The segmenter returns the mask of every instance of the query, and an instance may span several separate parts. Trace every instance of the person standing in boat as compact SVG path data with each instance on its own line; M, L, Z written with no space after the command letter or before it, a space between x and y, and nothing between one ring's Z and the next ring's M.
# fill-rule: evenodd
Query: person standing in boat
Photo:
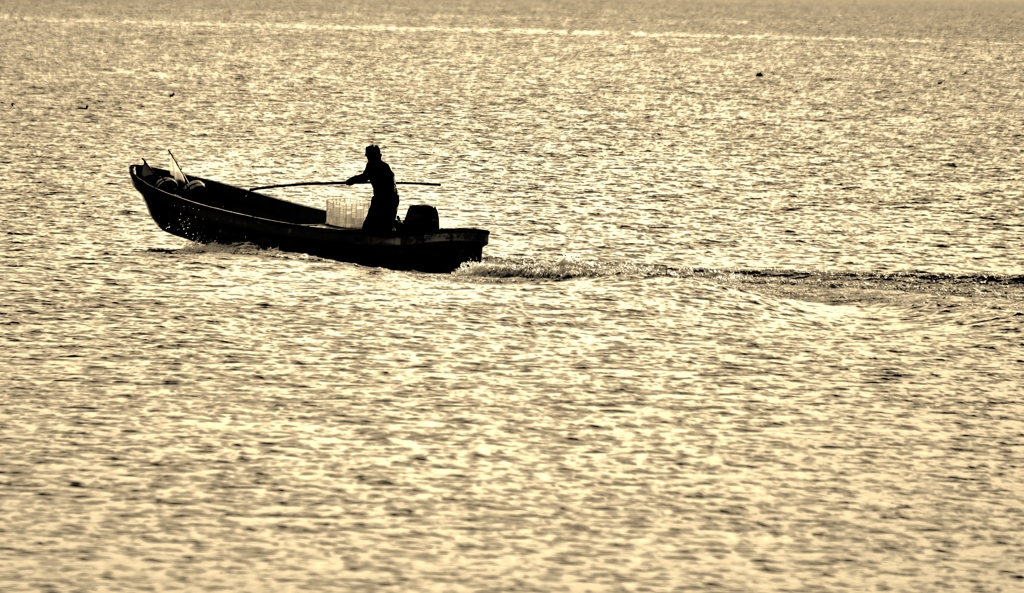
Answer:
M387 163L383 161L379 147L375 145L366 146L365 153L368 162L363 173L350 178L344 182L348 185L363 183L370 183L373 188L373 195L369 209L362 228L371 231L395 231L397 212L399 204L399 197L393 171Z

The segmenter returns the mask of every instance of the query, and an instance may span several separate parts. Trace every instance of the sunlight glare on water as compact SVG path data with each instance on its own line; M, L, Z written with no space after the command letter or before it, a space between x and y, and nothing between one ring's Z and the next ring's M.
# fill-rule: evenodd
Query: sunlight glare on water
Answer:
M1022 586L1024 301L1020 5L1010 2L545 2L296 2L280 8L257 2L92 2L0 5L0 218L0 403L0 589L7 591L265 590L542 591L1019 590ZM441 187L401 186L402 205L434 204L444 226L489 229L484 258L448 274L398 273L247 245L200 245L162 232L126 172L143 158L162 168L171 148L187 173L242 187L346 178L361 171L367 143L379 144L400 181L441 182ZM273 189L273 195L322 208L329 198L367 199L366 187Z

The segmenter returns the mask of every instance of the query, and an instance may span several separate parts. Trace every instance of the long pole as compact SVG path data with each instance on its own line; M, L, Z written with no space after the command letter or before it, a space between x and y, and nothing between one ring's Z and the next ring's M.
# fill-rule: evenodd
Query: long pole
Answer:
M345 185L346 181L318 181L316 182L303 182L284 184L272 185L250 188L250 192L267 189L287 187L322 185ZM410 185L433 186L441 186L441 183L421 182L396 182L396 185Z

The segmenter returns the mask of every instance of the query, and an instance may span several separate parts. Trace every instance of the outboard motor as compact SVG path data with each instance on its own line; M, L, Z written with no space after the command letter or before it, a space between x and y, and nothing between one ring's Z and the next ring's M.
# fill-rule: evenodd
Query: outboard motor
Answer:
M435 232L439 230L439 216L436 208L428 205L411 205L408 209L404 222L403 232L410 234L419 234Z

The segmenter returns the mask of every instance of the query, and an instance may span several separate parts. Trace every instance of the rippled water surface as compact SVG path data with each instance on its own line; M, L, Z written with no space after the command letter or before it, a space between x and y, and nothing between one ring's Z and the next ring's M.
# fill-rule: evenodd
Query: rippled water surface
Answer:
M237 2L0 4L0 586L4 591L269 590L524 591L1024 591L1024 342L1023 5L1012 2L518 2L294 3L285 8L246 0ZM195 245L158 230L126 172L143 158L162 167L171 148L187 173L244 186L345 178L362 170L364 144L378 143L401 181L440 181L441 188L406 186L401 201L437 205L444 225L490 229L484 260L447 275L394 272L241 245ZM366 188L275 189L278 196L313 205Z

